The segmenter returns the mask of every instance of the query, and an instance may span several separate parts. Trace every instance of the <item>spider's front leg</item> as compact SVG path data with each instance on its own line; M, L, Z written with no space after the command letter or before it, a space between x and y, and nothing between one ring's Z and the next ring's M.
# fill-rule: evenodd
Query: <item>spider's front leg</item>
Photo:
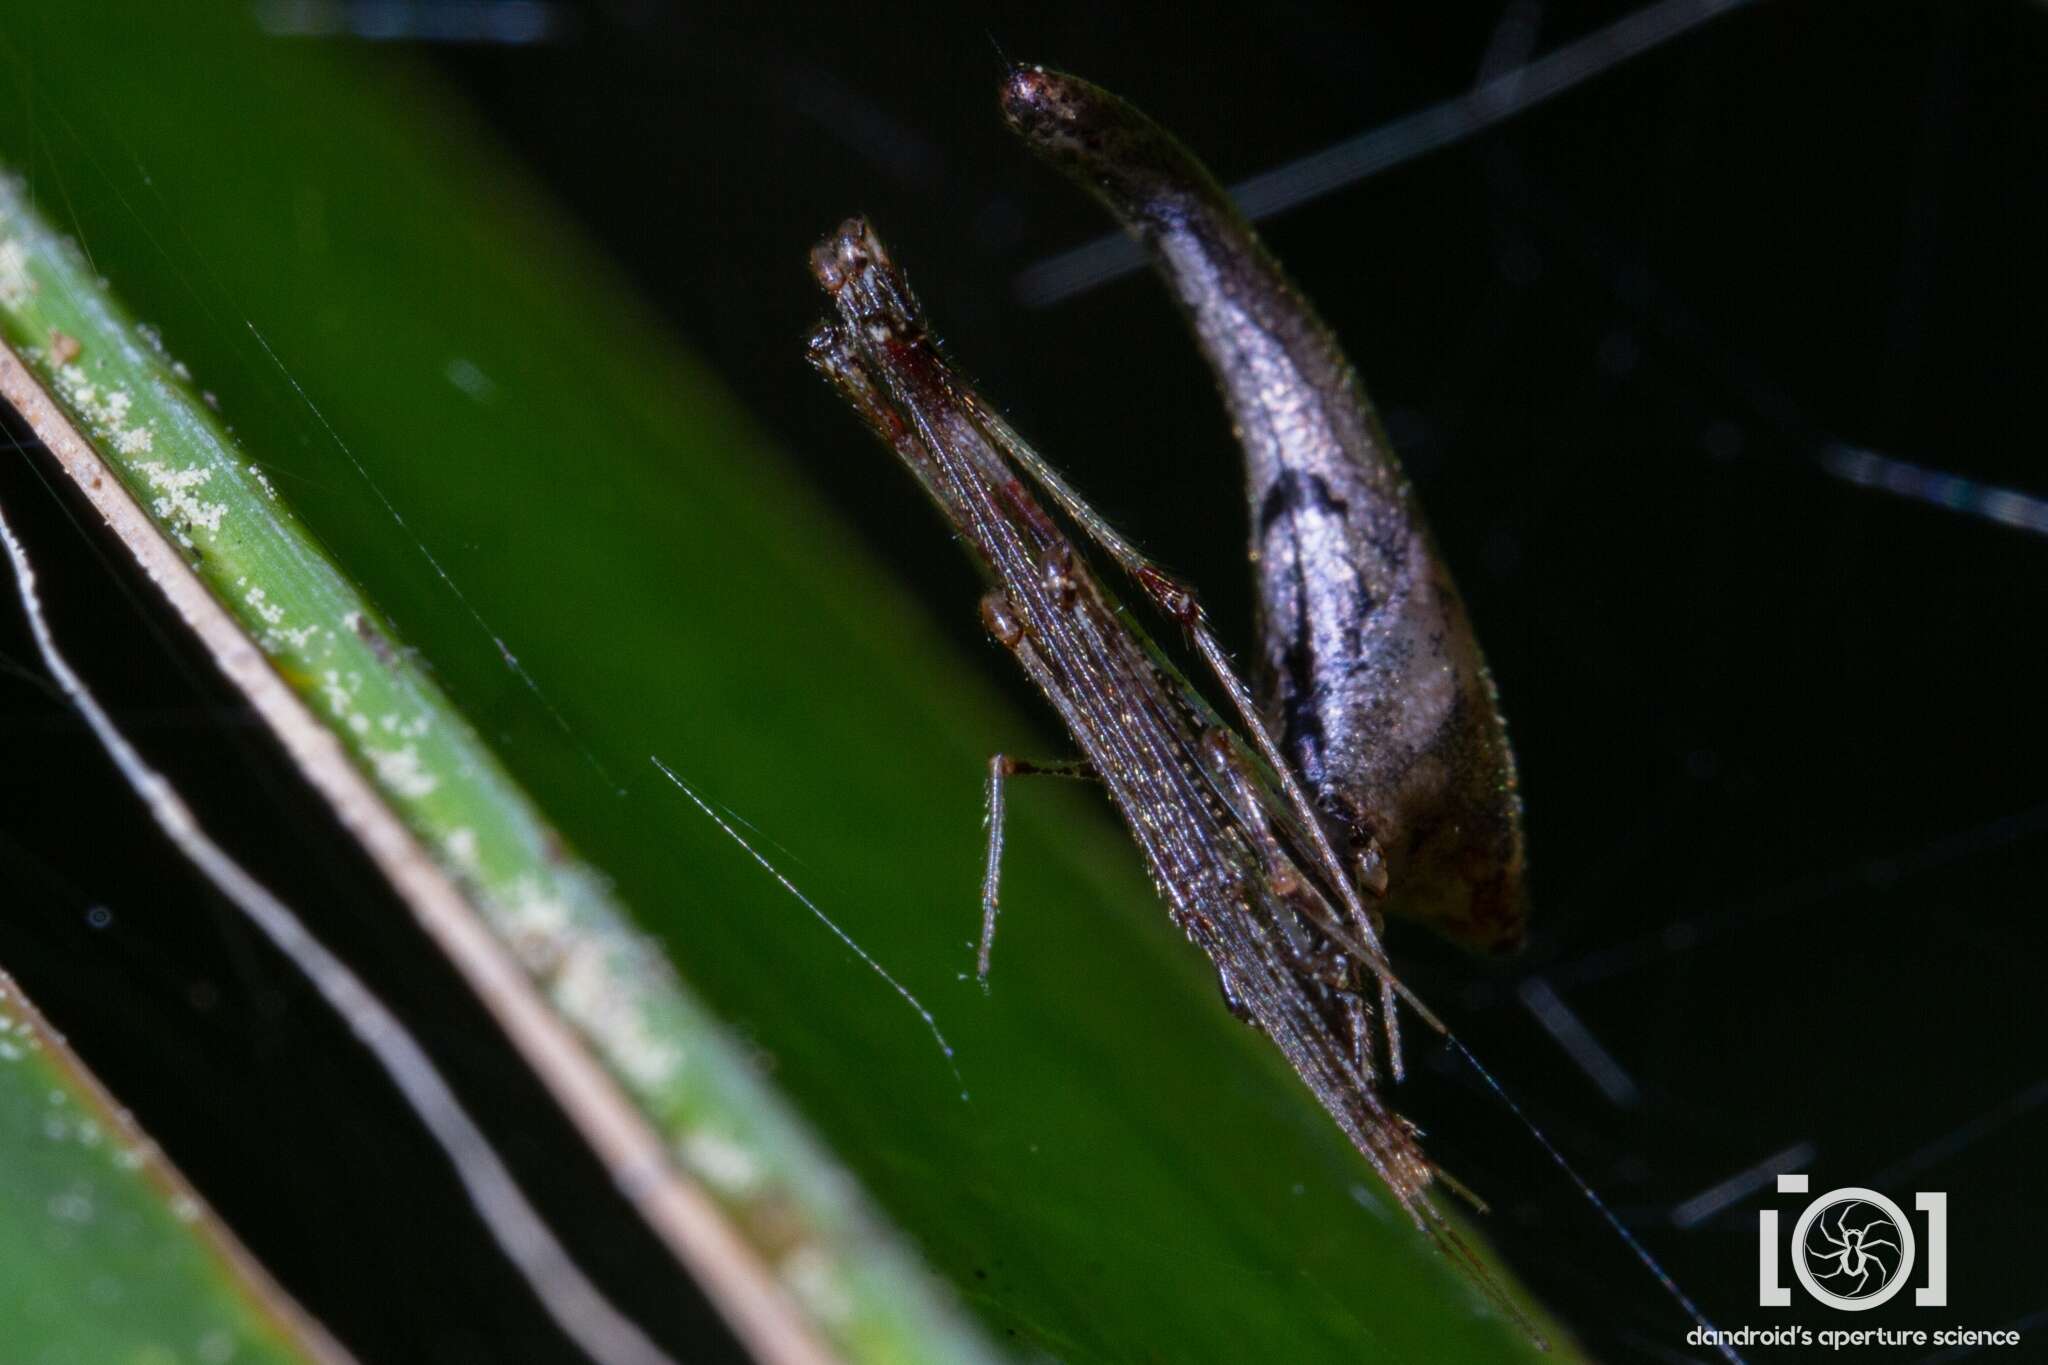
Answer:
M1030 761L999 753L990 758L986 789L987 854L982 889L982 928L976 959L977 977L985 993L989 988L992 948L999 911L1000 866L1005 842L1007 780L1014 776L1039 775L1092 780L1097 773L1085 760Z
M1098 775L1086 760L1030 761L999 753L990 758L986 789L987 852L982 889L982 929L977 952L977 978L985 993L989 988L992 948L999 910L1000 870L1006 831L1006 783L1009 778L1028 774L1090 779ZM983 597L980 608L984 624L997 642L1017 653L1024 644L1024 634L1005 593L996 590Z

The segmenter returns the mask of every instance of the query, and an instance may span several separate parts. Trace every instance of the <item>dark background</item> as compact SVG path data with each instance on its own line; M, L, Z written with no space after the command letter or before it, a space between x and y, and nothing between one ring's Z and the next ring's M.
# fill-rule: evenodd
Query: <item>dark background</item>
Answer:
M2012 5L1747 5L1470 139L1343 188L1265 224L1268 240L1350 347L1406 458L1495 665L1524 770L1534 862L1535 936L1523 960L1495 969L1403 934L1409 975L1717 1323L1945 1327L2040 1323L2048 1082L2035 1003L2048 961L2039 912L2048 851L2039 637L2048 613L2048 537L1839 478L1847 447L1956 477L1944 499L1981 505L1984 485L2048 496L2033 419L2042 389L2048 8ZM754 11L619 1L555 10L544 42L399 43L451 81L965 645L980 650L973 577L923 503L800 364L802 333L821 308L802 253L849 211L874 218L961 362L1105 513L1199 588L1231 639L1250 641L1236 457L1206 374L1160 289L1135 275L1046 307L1019 297L1019 273L1106 228L1094 207L1012 145L992 110L1002 51L1087 74L1154 113L1232 182L1422 108L1632 12L1620 4L1262 5L1232 20L1062 4L961 10L935 23L829 6ZM116 855L79 838L80 812L126 800L83 730L38 684L17 612L0 610L0 728L8 769L58 781L0 783L0 954L264 1258L367 1360L572 1359L486 1250L438 1156L319 1003L138 822ZM436 975L379 888L173 630L144 658L122 631L66 641L115 712L289 902L366 907L325 922L446 1058L479 1110L546 1113L453 977ZM1538 1291L1605 1359L1675 1359L1684 1321L1511 1116L1462 1069L1418 1044L1424 1063L1404 1106L1427 1117L1434 1152L1495 1205L1487 1227ZM1846 1315L1754 1307L1756 1191L1686 1228L1673 1210L1723 1181L1796 1148L1815 1185L1950 1193L1951 1307ZM498 1137L607 1288L693 1360L730 1350L699 1304L677 1294L562 1127L537 1118ZM28 462L0 459L0 499L29 531L54 603L154 618L155 606L71 526ZM369 1208L257 1158L275 1148L386 1172L407 1197ZM1601 1084L1538 1016L1546 987L1613 1060ZM358 1320L365 1279L393 1288L411 1321ZM222 729L247 734L248 769L224 773L214 756Z

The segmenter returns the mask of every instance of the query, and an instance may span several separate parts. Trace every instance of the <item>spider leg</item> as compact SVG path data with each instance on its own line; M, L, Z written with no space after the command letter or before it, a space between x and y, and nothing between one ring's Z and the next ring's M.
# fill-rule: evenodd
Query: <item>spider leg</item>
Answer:
M999 753L990 758L986 790L988 841L982 893L982 928L977 955L977 977L985 993L988 989L993 941L999 909L1000 869L1005 840L1006 816L1005 784L1011 776L1044 775L1074 778L1092 778L1096 775L1091 765L1081 760L1034 762Z
M1219 989L1226 1009L1241 1022L1258 1027L1250 1005L1242 996L1229 972L1221 965L1217 963L1216 968Z
M1359 964L1341 948L1323 941L1306 947L1281 937L1291 965L1300 977L1322 988L1334 1001L1342 1017L1340 1022L1349 1045L1350 1060L1364 1085L1376 1085L1378 1076L1373 1025L1374 1009L1367 997Z
M1284 850L1244 761L1225 732L1212 728L1203 733L1203 761L1263 861L1269 885L1276 895L1299 908L1303 921L1315 932L1330 909L1321 903L1311 910L1303 903L1317 894L1304 882L1294 862ZM1277 936L1297 973L1329 990L1336 998L1351 1045L1353 1065L1368 1086L1377 1080L1371 1032L1372 1010L1363 997L1358 960L1341 946L1318 937L1318 946L1305 948L1284 930ZM1397 1082L1402 1076L1393 984L1381 975L1379 1016L1385 1029L1392 1073ZM1360 924L1366 943L1376 942L1377 923Z
M1370 1011L1364 1000L1352 992L1339 996L1344 1011L1351 1042L1353 1064L1368 1084L1375 1078Z

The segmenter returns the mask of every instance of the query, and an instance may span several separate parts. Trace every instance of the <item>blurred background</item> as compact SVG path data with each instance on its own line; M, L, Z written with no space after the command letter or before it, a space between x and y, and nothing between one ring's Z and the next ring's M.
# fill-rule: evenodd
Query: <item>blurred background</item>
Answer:
M732 390L845 523L1064 750L1053 720L979 633L975 579L922 499L802 366L801 337L821 308L803 253L847 213L867 213L906 267L959 364L1120 528L1199 587L1228 640L1251 642L1238 461L1207 375L1161 290L1098 240L1106 220L1007 137L992 107L1004 57L1072 69L1128 97L1182 137L1227 184L1259 177L1268 241L1349 347L1420 491L1494 665L1523 768L1533 860L1534 936L1520 960L1480 964L1409 932L1394 941L1409 976L1710 1316L1723 1323L1842 1325L1811 1304L1755 1307L1755 1222L1777 1169L1812 1171L1815 1186L1949 1192L1951 1307L1914 1311L1905 1295L1850 1326L2044 1326L2039 1154L2048 1126L2036 993L2047 971L2048 789L2039 638L2048 615L2048 470L2030 421L2042 386L2048 9L2037 3L1689 5L1503 1L1423 7L1263 4L1230 18L1052 2L914 17L829 6L276 2L249 11L277 42L351 44L442 81ZM313 1309L372 1359L414 1359L397 1328L359 1320L362 1283L397 1284L441 1326L433 1360L568 1359L515 1289L476 1270L459 1194L344 1036L139 827L118 857L66 837L62 809L9 782L0 804L1 954L64 1023L150 1127L301 1124L339 1159L381 1164L417 1198L387 1209L295 1187L290 1225L231 1145L195 1177ZM1485 1227L1542 1298L1604 1359L1685 1359L1660 1292L1511 1115L1464 1069L1417 1037L1418 1075L1403 1098L1446 1166L1494 1207ZM465 1083L537 1115L511 1152L613 1293L700 1360L733 1351L704 1308L649 1274L644 1244L512 1063L477 1059ZM203 660L162 629L160 661L74 649L133 726L198 757L236 718ZM0 611L0 728L10 769L59 773L120 800L91 741L37 682L17 614ZM270 873L292 900L383 894L278 769ZM459 987L411 964L405 990L445 1003L415 1022L448 1047L486 1027ZM100 554L53 515L29 532L53 582ZM354 917L358 961L418 959L398 914ZM103 906L148 895L159 921L107 949ZM119 1066L123 1038L169 1035L184 1065ZM63 1010L65 996L133 1001L112 1019ZM30 476L0 460L10 512ZM374 1265L353 1251L407 1229Z

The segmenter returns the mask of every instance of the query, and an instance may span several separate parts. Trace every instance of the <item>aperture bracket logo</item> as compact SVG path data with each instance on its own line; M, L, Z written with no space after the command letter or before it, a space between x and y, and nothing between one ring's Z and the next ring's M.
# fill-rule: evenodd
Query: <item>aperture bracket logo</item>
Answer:
M1912 1278L1919 1249L1912 1218L1886 1195L1863 1187L1841 1187L1813 1198L1794 1223L1789 1241L1792 1266L1799 1283L1817 1301L1844 1312L1875 1308L1893 1298ZM1945 1192L1919 1191L1913 1205L1926 1216L1926 1281L1914 1291L1916 1306L1939 1307L1947 1304L1947 1197ZM1789 1306L1792 1292L1782 1282L1781 1263L1785 1250L1778 1209L1762 1209L1759 1214L1759 1305L1767 1307ZM1810 1189L1806 1174L1781 1174L1776 1185L1780 1194L1806 1194Z

